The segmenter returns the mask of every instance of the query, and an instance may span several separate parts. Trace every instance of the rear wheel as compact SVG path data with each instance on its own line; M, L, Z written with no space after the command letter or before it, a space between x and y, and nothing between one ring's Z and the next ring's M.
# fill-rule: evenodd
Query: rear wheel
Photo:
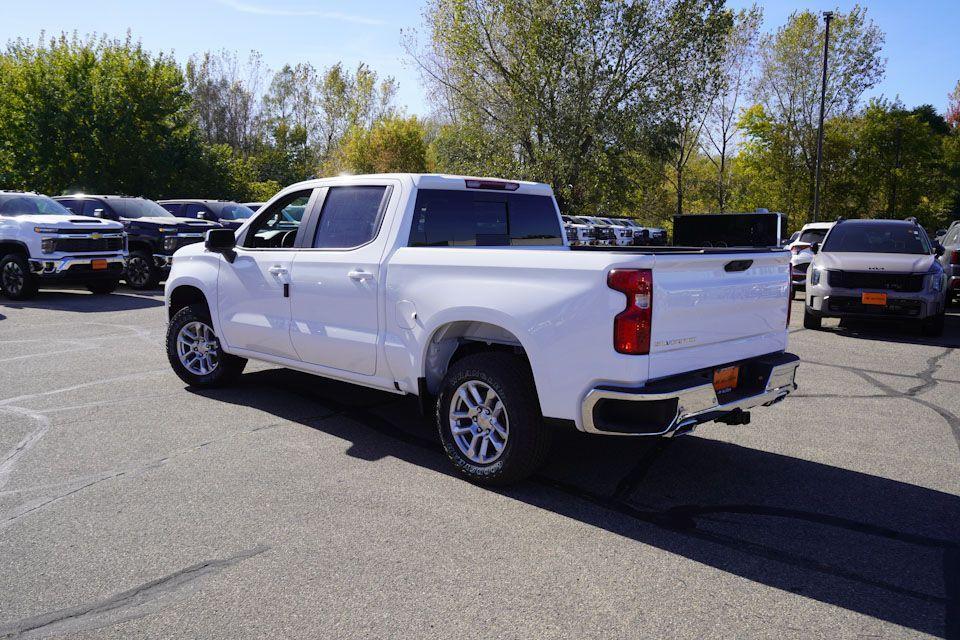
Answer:
M24 256L17 254L9 254L0 261L0 289L5 297L14 300L25 300L34 296L38 289L36 279L30 271L28 261Z
M473 482L492 485L503 485L519 481L535 472L547 458L553 434L544 426L533 381L527 364L518 357L504 353L483 353L465 357L451 367L443 381L436 411L436 421L440 438L447 455L459 472Z
M109 294L115 291L119 284L119 280L105 280L101 281L91 282L87 283L87 287L90 292L94 294L101 295Z
M131 253L127 261L125 273L125 280L132 288L140 290L155 288L158 285L160 276L159 269L154 265L152 256L145 252L141 251L137 251Z
M214 331L206 308L202 305L193 305L184 308L177 312L168 324L166 339L166 348L169 362L175 373L190 386L206 388L224 386L234 381L242 372L248 360L224 352Z
M822 317L811 312L810 308L805 305L804 309L803 326L807 329L819 330L822 326Z

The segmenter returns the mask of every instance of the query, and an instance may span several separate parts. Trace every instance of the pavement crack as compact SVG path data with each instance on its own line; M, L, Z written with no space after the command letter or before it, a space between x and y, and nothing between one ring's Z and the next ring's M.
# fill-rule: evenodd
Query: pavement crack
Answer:
M279 426L282 422L272 423L233 433L223 437L207 441L142 462L131 464L125 467L78 479L68 483L62 483L58 486L65 487L59 493L46 495L18 505L4 513L0 513L0 532L15 522L28 515L103 482L123 477L131 477L162 466L175 459L206 448L212 444L236 438ZM5 479L0 469L0 484ZM8 410L12 407L0 407Z
M937 385L938 381L933 378L933 375L939 370L941 366L940 362L947 356L951 354L956 349L948 348L941 353L928 359L926 368L921 372L917 374L917 377L922 380L921 384L912 387L904 393L908 396L916 396L921 394Z
M229 568L270 549L267 545L262 544L229 557L201 562L96 602L62 609L17 621L0 625L0 638L29 638L96 629L152 614L170 604L171 596L210 574Z

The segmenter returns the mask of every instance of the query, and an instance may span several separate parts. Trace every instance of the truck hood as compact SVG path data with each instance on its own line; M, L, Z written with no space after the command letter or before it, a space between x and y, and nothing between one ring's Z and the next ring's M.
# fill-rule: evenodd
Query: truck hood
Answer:
M129 220L132 222L168 227L176 226L180 232L204 232L209 229L214 228L220 228L219 223L190 218L174 217L143 217Z
M62 229L88 228L103 231L120 231L124 226L117 222L88 216L75 216L32 214L30 215L20 215L13 218L19 222L24 222L38 226Z
M815 259L815 266L819 268L836 270L868 272L914 273L926 273L931 267L936 258L931 254L906 254L843 252L820 252Z

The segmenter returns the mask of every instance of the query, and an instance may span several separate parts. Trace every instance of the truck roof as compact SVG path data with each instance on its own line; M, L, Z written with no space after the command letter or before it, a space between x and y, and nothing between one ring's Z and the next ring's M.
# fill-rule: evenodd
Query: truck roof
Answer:
M366 179L394 179L408 181L417 189L445 189L449 190L486 189L533 195L553 196L553 192L550 185L543 183L488 177L442 174L410 173L385 173L383 174L369 174L345 175L307 180L295 185L307 188L321 186L333 183L349 183ZM481 186L474 187L468 186L467 182L474 182ZM500 185L504 184L517 187L505 189Z

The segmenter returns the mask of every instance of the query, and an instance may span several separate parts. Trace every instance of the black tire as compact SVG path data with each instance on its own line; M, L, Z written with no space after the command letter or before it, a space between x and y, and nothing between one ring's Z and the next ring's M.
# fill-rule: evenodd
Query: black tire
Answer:
M226 386L235 381L241 374L247 362L246 359L223 352L218 340L214 334L218 358L218 362L211 372L202 375L191 371L182 363L178 351L177 339L183 327L194 322L200 322L210 328L211 335L213 334L212 323L205 305L193 305L184 308L177 312L168 324L166 336L166 349L169 363L178 377L190 386L201 388L210 388Z
M822 317L810 311L809 307L805 305L804 308L803 325L805 329L820 330L822 326Z
M152 289L157 287L160 279L160 271L155 265L151 255L143 251L136 251L130 253L126 266L124 278L129 286L135 289L140 290Z
M87 283L87 289L92 293L98 295L104 295L112 293L119 287L119 280L103 280Z
M931 337L938 337L943 334L945 321L945 311L943 311L938 314L922 321L921 328L921 332L924 336Z
M451 366L443 380L436 408L435 418L440 439L447 455L459 473L472 482L487 485L506 485L522 480L535 472L544 462L548 456L552 440L552 431L544 425L532 376L527 363L518 357L507 353L490 352L466 356ZM450 422L449 414L457 388L470 381L479 381L496 392L506 411L508 435L499 457L488 464L480 464L468 458L456 443Z
M0 292L10 300L25 300L33 297L37 293L38 287L35 276L31 273L27 259L19 254L10 254L3 257L0 261Z

